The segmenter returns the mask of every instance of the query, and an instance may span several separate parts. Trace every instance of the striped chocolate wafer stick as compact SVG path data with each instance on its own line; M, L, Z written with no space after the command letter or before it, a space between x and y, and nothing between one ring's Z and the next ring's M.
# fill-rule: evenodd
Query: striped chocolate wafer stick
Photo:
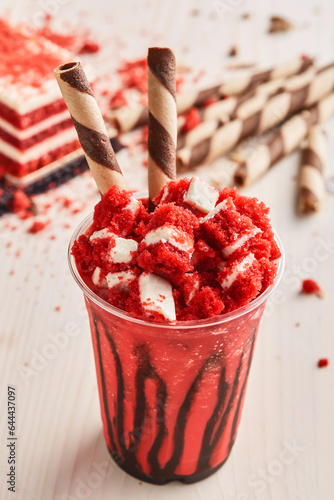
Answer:
M84 151L87 161L99 190L103 194L115 184L121 189L125 189L125 184L122 173L111 145L104 122L93 93L80 62L71 62L66 64L61 65L55 69L55 75L66 104L69 110L78 135L79 140Z
M157 195L164 184L170 179L176 179L176 151L177 129L176 94L175 77L175 57L171 50L167 48L156 48L149 48L148 57L148 88L149 110L148 139L148 175L149 195L150 201Z
M241 116L219 127L213 135L192 147L180 149L177 154L177 166L182 170L186 170L202 163L212 161L225 153L234 147L244 139L253 134L258 134L268 130L277 125L286 118L305 107L309 107L331 92L334 88L334 65L331 64L319 70L311 81L302 87L285 91L271 97L258 109L258 104L255 106L247 101L243 104L243 112ZM238 115L241 114L239 109Z
M323 123L334 114L334 93L331 93L316 104L308 109L297 114L285 122L271 140L255 149L245 161L238 165L234 178L235 183L240 186L244 186L249 185L269 170L272 166L299 146L312 126Z
M302 73L313 65L313 59L298 59L281 65L273 69L252 75L243 76L239 76L228 82L221 84L202 90L189 90L177 96L177 110L178 114L186 113L192 106L200 106L209 98L215 98L220 99L225 95L233 96L243 93L264 82L270 82L277 79L280 80L296 74ZM108 120L117 128L119 132L124 133L144 125L148 124L148 107L139 105L132 107L124 107L111 111L108 116ZM229 110L234 110L235 102L239 103L238 99L232 98L227 102L222 105L221 113L229 114Z
M299 187L298 206L300 213L308 214L319 210L325 195L324 165L326 160L328 149L328 142L326 134L321 125L318 125L311 128L307 135L307 142L302 152L302 159L299 178Z

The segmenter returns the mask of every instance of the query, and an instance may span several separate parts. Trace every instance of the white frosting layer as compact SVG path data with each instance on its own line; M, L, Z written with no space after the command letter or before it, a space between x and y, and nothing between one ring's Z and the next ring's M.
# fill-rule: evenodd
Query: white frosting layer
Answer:
M111 248L109 253L111 260L115 263L127 263L131 261L133 257L132 252L136 251L138 247L138 244L135 240L123 238L116 235L106 228L102 228L104 229L94 232L90 237L90 241L93 241L97 239L115 239L115 245Z
M25 140L45 130L70 118L70 114L68 110L61 111L62 112L52 116L40 122L35 125L23 130L18 129L8 122L0 117L0 128L2 129L16 138L21 141Z
M224 200L216 206L210 213L200 220L200 223L206 222L208 220L215 217L220 211L227 210L229 204L227 200Z
M184 202L188 203L191 206L196 208L203 213L207 213L211 212L214 208L217 201L219 195L218 191L197 177L193 177L190 183L187 191L184 197Z
M122 288L127 288L128 284L136 278L135 274L131 271L123 271L125 272L108 273L106 277L108 288L110 289L116 286L118 286Z
M144 241L146 245L150 245L160 243L169 243L180 250L192 254L194 249L193 239L186 233L172 226L165 225L150 232L145 236Z
M114 236L114 232L113 234L109 229L105 228L104 228L101 230L95 231L90 237L90 241L92 241L96 239L110 238Z
M110 248L110 257L114 263L130 263L133 257L132 251L133 252L137 251L138 244L135 240L118 237L115 237L116 242L114 247Z
M254 229L248 233L244 234L232 244L227 246L221 250L223 257L228 257L236 250L242 247L248 240L252 238L261 231L260 229L254 226Z
M158 312L168 320L172 321L176 321L175 305L171 285L168 281L157 275L148 273L143 273L139 279L140 300L145 310Z
M131 199L127 206L125 207L126 209L131 211L135 217L136 213L137 214L139 210L141 205L140 201L133 197L131 197Z
M0 152L9 158L16 162L23 164L33 160L37 159L51 151L60 147L64 145L72 142L77 139L77 135L76 131L73 127L57 134L49 138L22 152L13 146L0 139Z
M107 282L105 278L102 278L101 280L101 268L97 267L96 267L93 273L92 278L93 283L97 286L103 287L107 287Z
M228 290L239 276L244 274L244 272L252 266L256 259L252 253L249 253L245 258L241 260L241 262L232 267L231 272L231 273L224 278L220 283L222 287L224 290Z

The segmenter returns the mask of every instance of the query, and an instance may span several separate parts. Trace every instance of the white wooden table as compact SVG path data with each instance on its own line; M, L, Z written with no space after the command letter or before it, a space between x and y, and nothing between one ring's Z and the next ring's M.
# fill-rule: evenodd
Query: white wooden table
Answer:
M334 252L333 197L329 196L320 214L306 218L297 217L295 210L295 178L300 157L297 151L245 192L257 196L270 206L273 223L282 238L286 251L287 265L279 295L269 305L263 321L253 362L241 424L231 457L221 470L206 480L190 486L176 483L161 487L142 483L126 474L111 462L103 440L90 336L82 298L68 271L66 259L67 242L74 228L92 208L98 197L90 176L86 174L36 201L39 208L51 201L54 207L40 219L50 219L49 227L34 236L26 232L32 221L20 221L13 214L0 219L1 268L0 393L0 499L13 498L20 500L121 500L161 500L169 498L187 500L330 500L334 498L333 468L334 460L333 397L334 375L334 289L333 282ZM333 56L333 31L334 5L332 1L279 2L235 0L210 1L182 0L102 2L51 0L56 25L88 25L105 47L95 59L97 73L104 74L108 66L116 67L121 58L145 56L147 46L159 43L174 47L178 61L188 64L207 65L210 74L223 73L226 53L232 44L238 44L241 61L254 61L265 68L305 52L325 62ZM7 386L15 386L17 398L17 486L15 494L7 491ZM0 14L11 14L14 20L39 21L47 2L1 0ZM129 188L144 188L146 172L138 158L123 150L119 156ZM268 19L273 13L288 17L298 27L293 32L269 37L266 33ZM324 300L298 294L302 277L314 277L327 293ZM327 173L334 176L334 121L325 125L331 142ZM218 160L214 166L198 169L199 174L208 179L220 172L223 164ZM329 357L331 365L320 371L316 366L319 357ZM71 208L64 207L59 197L67 195L76 200ZM240 15L246 11L252 15L247 21L240 21ZM115 49L118 39L126 41L124 49ZM82 205L82 199L85 205L80 213L72 214L72 209ZM108 73L112 84L112 68Z

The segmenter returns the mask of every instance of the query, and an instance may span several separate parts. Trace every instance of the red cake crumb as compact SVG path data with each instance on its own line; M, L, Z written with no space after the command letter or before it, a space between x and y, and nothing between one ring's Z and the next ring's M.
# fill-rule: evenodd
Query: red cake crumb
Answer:
M28 230L29 233L33 234L37 233L41 231L47 226L49 222L35 221L33 223Z
M123 87L130 89L131 88L137 89L139 92L147 94L147 58L139 59L138 60L125 62L118 70L120 74L122 79Z
M185 115L185 122L182 128L182 132L186 133L190 131L196 127L201 123L201 120L199 112L197 108L196 107L192 107Z
M329 362L330 361L326 358L322 358L320 359L319 359L318 363L318 367L321 368L328 366Z
M29 209L31 206L31 201L29 197L20 189L14 192L12 209L14 213L16 213Z
M109 102L109 105L111 109L115 109L128 105L128 101L124 93L124 89L120 89L114 93Z
M99 52L100 48L100 45L97 43L91 40L86 40L83 44L79 51L79 54L91 53L95 53Z
M107 192L96 206L92 225L73 245L72 251L80 273L90 288L102 298L116 307L136 316L161 322L174 316L178 320L186 321L213 317L233 311L248 304L266 290L275 281L280 253L270 225L267 207L256 199L240 195L237 190L225 189L219 193L196 178L168 182L154 200L157 208L148 214L148 203L136 203L129 193L114 187ZM163 292L151 300L156 286L162 287ZM174 312L167 307L176 307Z
M302 287L301 292L305 294L316 294L318 295L321 291L321 289L315 280L307 279L302 282Z
M55 311L60 311L61 309L61 307L60 306L56 306L55 309Z

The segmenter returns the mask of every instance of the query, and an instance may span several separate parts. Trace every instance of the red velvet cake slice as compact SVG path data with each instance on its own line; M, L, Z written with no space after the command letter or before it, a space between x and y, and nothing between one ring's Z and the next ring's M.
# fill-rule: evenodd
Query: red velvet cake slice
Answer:
M23 26L11 26L5 20L0 18L0 165L3 171L17 177L22 177L50 163L79 148L76 132L69 113L59 91L57 83L54 78L53 69L62 62L73 58L73 54L53 43L37 33L27 33Z

